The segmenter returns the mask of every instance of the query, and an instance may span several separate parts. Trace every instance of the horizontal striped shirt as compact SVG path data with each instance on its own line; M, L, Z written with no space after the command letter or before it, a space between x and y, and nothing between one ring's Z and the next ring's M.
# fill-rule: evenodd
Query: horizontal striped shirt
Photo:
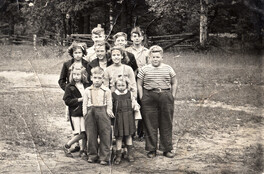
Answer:
M143 81L143 88L149 90L157 88L163 89L167 89L171 88L171 80L176 74L172 67L166 64L161 63L163 64L159 65L161 66L155 67L150 64L143 67L139 70L138 77L140 79Z

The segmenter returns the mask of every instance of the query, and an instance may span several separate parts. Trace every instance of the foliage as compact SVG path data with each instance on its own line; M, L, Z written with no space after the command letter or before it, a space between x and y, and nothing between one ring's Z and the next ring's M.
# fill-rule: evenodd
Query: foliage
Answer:
M155 13L156 17L161 19L157 24L157 29L159 29L155 32L162 34L177 33L187 32L196 30L197 32L199 29L199 2L195 1L187 0L147 0L148 5L150 6L149 10Z
M108 33L110 23L109 14L110 5L112 4L113 10L113 17L116 22L112 33L122 31L129 32L133 26L141 26L147 35L157 35L172 34L188 32L198 33L200 28L200 1L184 0L111 0L104 1L102 0L59 0L55 1L49 0L6 0L0 2L0 16L2 20L0 24L2 26L8 23L10 34L15 33L27 34L48 35L54 37L60 38L66 35L68 29L66 25L71 21L71 33L83 33L88 32L99 23L105 28ZM251 38L260 40L263 36L264 20L264 0L208 0L208 33L236 33L241 40L248 38L252 40ZM68 21L65 14L69 14L70 18ZM84 19L85 15L90 17Z
M10 24L9 25L9 29L8 33L10 34L13 34L14 30L14 25L15 23L18 24L22 23L24 21L22 17L22 12L21 14L20 8L21 8L23 4L22 2L17 0L18 1L12 0L6 0L2 2L1 1L0 12L1 24L6 23ZM7 33L3 33L6 34L8 34Z

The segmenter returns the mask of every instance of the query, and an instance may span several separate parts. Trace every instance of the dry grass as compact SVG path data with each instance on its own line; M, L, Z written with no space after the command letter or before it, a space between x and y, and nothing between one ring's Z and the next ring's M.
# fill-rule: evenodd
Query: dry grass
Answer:
M243 105L247 104L255 106L261 106L262 104L261 100L259 100L263 93L262 86L264 81L262 77L264 75L262 71L263 67L262 63L264 56L258 55L253 55L237 54L233 55L229 54L217 54L209 53L205 55L200 53L195 53L173 54L169 53L164 55L165 62L171 65L176 70L179 85L177 98L190 100L191 99L200 100L209 98L213 100L220 101L235 105Z
M22 46L24 45L15 46L5 45L0 47L0 53L1 51L0 60L1 60L0 69L2 71L22 71L29 72L36 71L37 73L50 74L59 74L62 66L63 62L71 58L69 56L67 53L67 48L61 47L39 47L35 51L32 46Z
M167 168L161 164L160 167L165 169L161 169L152 164L148 166L146 158L140 158L137 164L139 172L144 173L146 171L155 173L162 172L203 173L258 173L262 171L264 166L263 153L263 143L257 141L261 134L258 134L257 130L263 127L263 117L236 111L232 111L219 108L207 108L187 105L189 103L182 103L175 106L174 129L174 133L173 138L176 145L177 160L173 161L174 167ZM193 98L197 101L207 98L216 101L224 102L231 105L262 107L263 86L262 61L263 57L250 55L240 54L230 55L218 53L209 53L205 55L200 53L189 52L178 55L170 53L165 53L165 63L169 64L175 69L179 83L179 87L177 96L177 100L191 101ZM4 104L0 105L1 115L0 121L4 126L0 127L1 140L8 140L15 145L28 146L28 142L21 142L18 138L23 136L18 132L25 132L25 126L18 127L17 125L24 125L20 118L25 119L28 128L39 151L46 150L60 149L61 144L65 141L69 133L65 133L65 129L63 126L57 127L51 127L58 124L50 123L50 120L57 121L64 119L64 106L62 100L63 91L44 89L40 91L18 91L2 92ZM26 46L2 46L0 49L0 71L23 71L30 72L34 71L38 73L49 74L59 74L63 62L69 59L65 48L40 47L36 52L32 47ZM6 78L0 78L0 88L5 89L12 85ZM121 171L127 170L135 171L131 165L124 168L116 166L116 170ZM139 150L137 155L144 156L144 147L139 142ZM247 133L248 130L255 130L254 134ZM23 140L28 140L31 138L24 135ZM140 165L145 162L146 166ZM176 166L183 166L181 169ZM183 161L179 160L183 157ZM242 130L246 132L239 132Z

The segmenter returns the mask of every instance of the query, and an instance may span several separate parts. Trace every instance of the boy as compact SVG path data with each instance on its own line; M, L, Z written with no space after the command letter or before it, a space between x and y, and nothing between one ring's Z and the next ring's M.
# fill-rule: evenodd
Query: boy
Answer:
M129 52L133 53L137 62L138 67L141 68L145 65L149 64L148 63L148 49L143 46L144 34L140 27L134 27L131 31L131 39L133 43L133 45L132 45L126 49ZM139 140L139 141L143 141L144 134L143 131L143 122L142 120L138 120L137 127L137 133ZM141 104L139 100L138 102L140 104Z
M173 158L174 156L171 151L173 149L172 144L172 130L174 107L174 100L176 95L177 83L176 74L172 68L169 65L162 63L163 57L163 50L160 46L154 45L149 50L149 55L151 64L145 66L140 69L138 75L138 85L139 97L141 101L142 110L143 114L142 115L144 123L145 133L145 139L146 143L145 148L148 152L147 157L152 158L156 156L158 131L159 129L160 135L160 140L159 149L163 151L163 155L169 158Z
M126 49L128 52L133 53L137 62L138 67L140 68L147 64L148 64L148 49L143 46L144 35L142 30L138 27L136 27L131 30L131 39L133 43L131 46Z
M93 46L88 48L87 51L87 56L84 58L89 62L90 62L96 58L95 46L105 41L105 32L103 28L102 29L100 24L98 24L98 26L92 30L91 34L93 35L91 37L94 43L94 45Z
M111 132L111 118L114 118L114 115L112 111L112 100L111 93L110 89L103 85L103 76L104 72L101 67L97 66L91 70L91 80L93 81L93 85L85 89L83 100L83 113L85 120L85 127L88 137L88 152L89 156L88 161L90 163L94 163L99 160L101 165L108 165L110 158L110 154L111 138L110 140ZM99 135L100 141L100 146L97 139ZM98 146L99 146L100 150L98 155Z
M136 60L133 54L129 52L128 53L125 49L126 44L127 46L127 34L123 32L120 32L116 33L113 37L114 41L114 45L117 46L118 46L123 49L125 57L122 59L122 63L127 65L131 67L135 73L137 71L138 67Z
M107 69L105 68L111 65L110 59L106 53L106 46L104 42L103 42L101 43L100 43L94 46L95 50L96 58L89 63L88 66L87 70L88 74L89 82L91 81L90 78L91 73L91 69L98 66L102 68L103 70Z

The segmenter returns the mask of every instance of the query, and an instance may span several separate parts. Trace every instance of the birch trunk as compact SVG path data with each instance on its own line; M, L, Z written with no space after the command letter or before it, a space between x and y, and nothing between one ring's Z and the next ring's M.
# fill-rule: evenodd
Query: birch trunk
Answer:
M200 44L203 48L205 46L208 36L208 16L207 18L208 12L208 0L200 0L201 11L200 16Z

